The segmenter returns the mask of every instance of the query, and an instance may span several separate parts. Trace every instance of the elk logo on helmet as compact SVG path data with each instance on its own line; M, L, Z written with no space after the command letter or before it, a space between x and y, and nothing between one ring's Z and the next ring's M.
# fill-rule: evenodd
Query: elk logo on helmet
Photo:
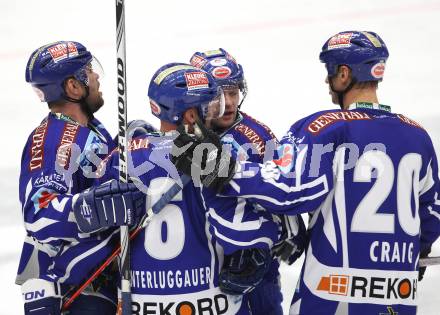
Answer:
M349 47L351 44L351 42L350 41L353 35L353 33L349 32L351 33L345 33L337 34L330 39L328 43L328 50L333 49L345 47Z
M52 57L53 61L56 62L65 59L69 57L78 56L78 50L76 46L73 42L67 42L67 44L65 43L60 43L51 47L48 48L48 51Z
M209 87L209 82L208 78L205 73L199 71L197 72L189 72L184 74L186 81L188 89L189 90L193 90L207 88Z

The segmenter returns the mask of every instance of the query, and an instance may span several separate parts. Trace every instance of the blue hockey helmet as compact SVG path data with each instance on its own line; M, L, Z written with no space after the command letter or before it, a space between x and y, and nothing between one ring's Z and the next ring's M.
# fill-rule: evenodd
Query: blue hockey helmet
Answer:
M320 55L320 61L325 63L329 78L336 75L340 65L346 65L351 69L353 82L382 81L386 61L389 55L388 50L384 42L375 32L344 31L337 34L328 39L323 46Z
M214 119L222 116L224 111L225 103L224 96L222 90L217 84L212 76L203 70L184 63L170 63L161 67L153 76L149 86L148 93L152 113L161 120L169 122L174 124L178 124L182 121L184 112L188 109L193 107L197 108L199 115L202 119Z
M194 53L190 60L191 65L202 69L211 74L219 85L223 87L234 86L238 87L242 93L244 98L247 93L247 87L242 66L236 62L236 60L227 52L224 49L220 48L219 49L202 52L198 52Z
M35 50L31 55L27 63L25 76L27 82L31 84L42 102L51 102L66 98L64 87L64 83L66 79L73 77L86 86L88 86L87 68L92 66L92 61L96 62L97 66L102 69L99 63L83 45L77 42L71 41L58 41L41 47ZM97 68L92 70L96 72Z

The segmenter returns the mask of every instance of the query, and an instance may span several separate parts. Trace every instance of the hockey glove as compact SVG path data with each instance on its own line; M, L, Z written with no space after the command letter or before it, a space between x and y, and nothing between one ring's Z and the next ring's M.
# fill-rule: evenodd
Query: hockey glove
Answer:
M225 184L229 182L235 173L235 161L228 150L223 149L219 136L217 134L203 126L203 124L198 124L202 134L200 138L185 132L183 125L180 125L177 130L180 134L174 139L171 160L178 170L183 173L192 177L195 183L201 184L214 190L219 193Z
M81 193L77 194L73 197L73 210L79 230L85 233L90 233L97 232L106 228L124 225L132 226L136 224L145 211L145 194L139 191L133 183L123 183L116 180L111 180L96 187L90 188Z
M300 215L294 216L280 215L276 216L279 220L282 230L280 241L273 246L272 251L275 257L277 257L289 265L293 264L296 260L300 257L308 243L308 239L305 226L303 221Z
M272 260L272 256L269 250L255 248L248 249L237 251L230 255L226 255L219 277L219 287L224 293L232 295L241 295L252 291L259 284L260 284L269 268L270 264Z
M21 285L22 295L24 302L24 315L61 315L61 296L56 287L53 283L46 280L40 279L32 278L27 280Z
M157 128L156 128L145 120L133 120L128 123L127 128L127 134L130 138L134 138L143 135L151 133L158 132Z
M431 248L429 247L421 250L419 258L427 258L431 251ZM425 273L426 271L426 266L424 267L419 267L418 281L422 281Z
M127 123L127 135L128 139L132 139L141 136L151 133L153 133L158 132L157 128L156 128L152 125L144 120L133 120ZM116 143L118 143L118 135L116 135L113 140Z

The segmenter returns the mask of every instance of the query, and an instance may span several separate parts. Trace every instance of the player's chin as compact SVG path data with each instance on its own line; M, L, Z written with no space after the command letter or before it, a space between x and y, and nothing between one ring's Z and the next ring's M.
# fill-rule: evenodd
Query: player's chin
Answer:
M220 127L225 128L229 127L234 121L234 117L231 115L232 116L222 117L217 123Z
M91 106L90 106L93 113L97 112L104 104L104 99L103 99L100 94L92 104Z
M224 121L229 123L234 121L236 116L236 112L228 112L224 114L221 119Z

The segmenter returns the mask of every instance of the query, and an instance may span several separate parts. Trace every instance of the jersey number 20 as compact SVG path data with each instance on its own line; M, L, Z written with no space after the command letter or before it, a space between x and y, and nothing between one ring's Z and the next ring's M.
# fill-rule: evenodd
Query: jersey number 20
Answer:
M379 233L394 233L395 227L395 214L391 213L377 213L382 204L389 196L395 181L395 171L393 163L390 157L385 153L381 151L367 151L358 160L354 170L354 182L371 182L374 169L376 172L376 180L372 187L362 200L355 211L351 224L351 231L356 232ZM422 164L422 159L419 153L407 153L400 161L398 167L396 185L397 215L399 223L403 230L410 236L414 236L419 233L420 221L418 210L419 177ZM414 199L415 209L412 209L411 204L412 196Z

